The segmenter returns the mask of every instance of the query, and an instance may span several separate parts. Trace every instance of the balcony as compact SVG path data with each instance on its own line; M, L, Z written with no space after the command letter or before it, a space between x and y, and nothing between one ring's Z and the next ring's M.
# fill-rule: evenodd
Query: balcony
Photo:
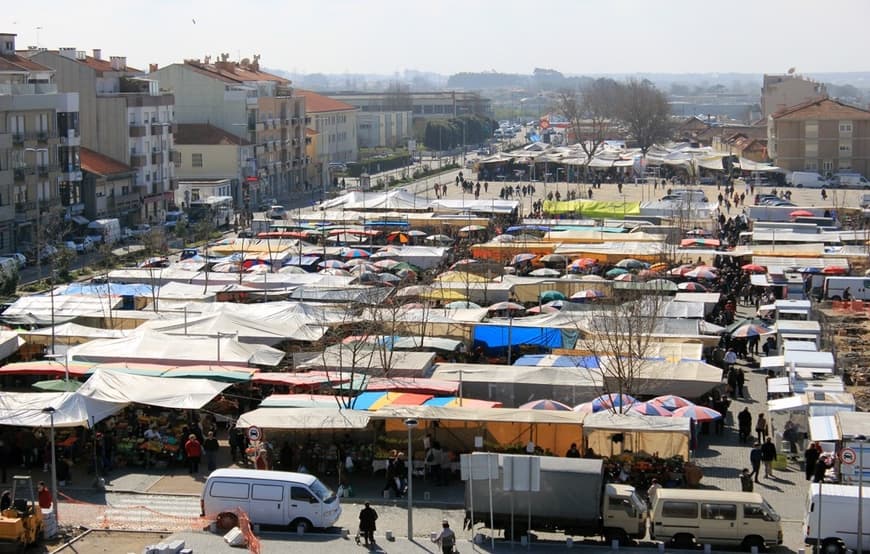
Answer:
M22 146L24 143L24 134L22 133L13 133L12 136L12 142L14 146Z
M163 163L164 159L164 155L162 151L157 151L159 152L153 152L151 156L151 163L157 165L159 165Z
M176 149L170 149L169 152L169 161L173 163L177 166L181 164L182 160L182 156L180 151Z
M136 209L140 206L140 198L138 193L132 193L107 196L106 209L113 211L118 214Z
M47 144L50 136L48 131L38 131L36 134L36 139L39 144Z
M147 129L145 125L129 125L129 138L140 138L145 137L147 133L146 129Z
M169 125L160 123L152 123L151 128L151 135L162 136L164 131Z
M130 166L134 168L140 168L146 166L148 163L148 159L147 155L143 154L131 154L130 161Z
M59 134L58 139L59 144L65 146L76 146L80 144L80 135L78 130L72 129L65 134Z

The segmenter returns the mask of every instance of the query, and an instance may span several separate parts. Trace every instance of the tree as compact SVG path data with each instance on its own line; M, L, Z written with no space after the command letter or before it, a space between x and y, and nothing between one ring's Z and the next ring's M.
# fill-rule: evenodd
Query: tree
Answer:
M384 111L411 111L413 108L413 101L411 96L409 87L397 81L393 81L386 89L382 106Z
M581 338L577 344L577 349L587 351L597 362L598 368L589 368L602 394L638 396L643 393L651 378L647 370L653 356L654 337L661 319L661 312L665 304L665 298L659 294L648 295L639 290L623 290L615 289L611 304L605 309L595 311L580 324ZM631 407L622 405L609 407L612 412L623 413Z
M614 101L618 87L617 83L609 79L602 78L592 82L580 93L565 88L557 94L556 111L567 121L571 134L587 157L586 166L603 146L608 137L613 120L615 109Z
M671 110L664 93L660 91L648 80L639 81L635 79L629 79L626 83L619 85L617 97L615 114L644 156L652 145L668 138L671 131Z

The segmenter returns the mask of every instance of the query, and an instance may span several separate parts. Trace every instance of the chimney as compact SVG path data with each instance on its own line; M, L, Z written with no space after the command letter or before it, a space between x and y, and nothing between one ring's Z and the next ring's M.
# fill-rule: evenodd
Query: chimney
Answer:
M111 56L110 59L111 66L113 70L120 71L126 69L126 56Z
M0 55L11 55L15 54L15 40L16 34L8 33L0 33Z
M76 58L76 48L72 47L60 47L59 52L60 56L73 60L77 59Z
M101 60L101 49L94 48L92 52L94 52L93 53L92 57L97 60Z
M85 51L76 51L76 59L84 61L87 57L87 55Z
M157 71L158 69L158 64L154 63L150 63L152 64L149 64L149 73L153 73Z

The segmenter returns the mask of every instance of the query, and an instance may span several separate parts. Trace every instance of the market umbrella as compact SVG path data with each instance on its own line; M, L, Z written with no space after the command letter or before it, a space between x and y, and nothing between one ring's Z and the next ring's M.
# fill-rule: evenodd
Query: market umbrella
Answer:
M460 259L450 266L450 269L454 269L458 266L468 265L473 264L480 263L478 260L474 259Z
M398 242L402 244L406 244L410 242L410 238L408 234L401 232L392 232L387 235L387 242Z
M698 246L711 247L719 247L721 244L718 239L708 238L698 238L694 237L692 238L688 238L681 240L680 245L682 247L694 247Z
M395 273L404 270L408 270L412 271L416 273L421 273L422 271L420 268L414 265L407 262L400 262L394 266L389 270Z
M626 282L634 282L642 280L636 275L629 273L622 273L624 274L616 275L613 279L613 281Z
M539 299L544 303L553 301L558 300L565 300L566 296L562 293L558 291L554 290L548 290L541 293Z
M672 269L669 271L670 275L675 276L682 276L694 269L694 266L690 264L684 264Z
M422 285L413 285L411 286L405 287L397 291L395 295L401 297L424 296L433 290L430 287Z
M318 271L319 274L337 276L351 276L350 272L346 270L338 268L326 268Z
M539 268L529 272L529 276L540 277L553 277L558 276L562 273L557 270L549 268Z
M401 268L393 271L394 275L399 277L399 278L408 280L413 281L417 279L417 272L407 268Z
M674 395L662 395L652 399L648 402L656 403L667 409L672 411L681 408L689 406L694 406L694 403L682 397Z
M527 315L528 314L556 313L560 311L560 309L552 305L554 303L549 303L539 306L534 306L526 310Z
M427 233L423 231L419 230L410 230L405 233L409 236L417 238L422 237L426 237Z
M666 292L673 292L679 290L677 284L672 281L661 278L656 279L652 279L646 283L645 290L656 290Z
M508 235L502 234L504 235L498 235L492 239L493 242L502 243L511 243L516 241L516 237L512 235Z
M661 273L669 270L669 265L666 263L657 263L650 266L649 270L655 272Z
M422 295L431 300L458 301L467 300L466 296L459 292L451 289L433 289Z
M710 234L707 230L700 228L695 228L685 233L689 236L699 236L703 237L705 236L709 236Z
M629 411L643 415L669 417L672 415L670 411L659 404L652 402L642 402L637 404L632 405Z
M560 254L549 254L541 257L541 261L547 263L564 264L568 263L569 259L568 257Z
M598 411L615 407L628 407L639 402L633 397L627 394L608 393L608 394L600 395L591 401L593 408Z
M596 259L587 257L582 257L584 258L579 258L572 261L571 264L573 266L582 267L586 267L595 265L599 262Z
M825 275L844 275L848 273L848 269L844 267L833 266L829 266L822 269L821 273Z
M514 265L533 260L538 256L532 253L522 253L514 256L511 260L510 265Z
M579 281L594 282L601 282L606 281L606 279L599 275L583 275L578 279Z
M46 380L34 382L32 386L37 389L49 392L73 392L79 389L83 383L76 380L53 379L49 380Z
M442 244L450 244L454 242L452 238L446 235L440 234L436 234L434 235L430 235L424 238L426 242Z
M346 266L351 267L361 266L372 267L377 269L381 269L379 267L364 258L356 258L344 263Z
M702 285L698 283L692 282L684 282L677 285L678 290L690 292L707 292L707 288Z
M611 278L624 274L628 273L628 269L623 268L619 267L616 267L609 270L605 273L605 276Z
M595 411L592 405L592 402L586 402L573 406L572 411L580 413L585 413L590 414Z
M470 232L481 231L486 230L486 227L481 225L470 225L460 228L459 232Z
M684 277L696 279L713 280L717 278L718 274L712 271L699 267L685 273Z
M382 274L378 275L378 279L382 282L389 283L397 283L402 281L402 277L393 274L387 273Z
M641 281L650 279L658 274L648 269L644 269L637 272L636 275Z
M588 289L576 292L570 296L570 300L582 300L599 298L605 296L604 293L598 290Z
M371 256L369 252L365 250L357 248L349 248L341 251L341 255L346 258L367 258Z
M318 263L318 266L322 268L343 269L348 268L347 264L339 260L330 259L332 260L325 260Z
M543 410L560 411L572 411L571 407L563 403L549 399L541 399L525 403L519 406L519 409Z
M489 311L514 310L525 310L524 306L517 303L504 301L506 302L500 302L487 307L488 312Z
M742 266L741 265L741 269L746 272L753 273L766 273L766 267L756 264L750 263Z
M631 269L638 269L647 267L648 264L639 260L630 258L626 258L617 263L616 267L620 268Z
M730 332L730 335L734 338L743 338L766 335L774 333L774 330L764 325L756 324L758 323L747 322Z
M304 269L298 266L288 265L289 266L284 266L277 270L277 273L288 274L300 274L309 273Z
M813 212L806 210L795 210L789 213L790 218L791 217L812 217L815 215Z
M450 309L478 309L482 307L474 302L466 301L455 301L449 303L445 305L445 308Z
M710 422L722 418L722 414L720 412L704 406L693 405L676 409L671 413L675 417L685 417L690 418L698 422Z
M373 264L374 266L382 269L389 270L401 263L397 261L390 259L385 259L377 261Z

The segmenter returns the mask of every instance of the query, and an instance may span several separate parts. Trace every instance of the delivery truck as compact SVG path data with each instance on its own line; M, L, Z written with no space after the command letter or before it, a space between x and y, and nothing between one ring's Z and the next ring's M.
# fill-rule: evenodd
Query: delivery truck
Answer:
M805 543L811 545L821 544L821 551L825 554L844 554L848 550L858 550L859 487L855 485L824 484L812 483L808 491L805 525ZM862 500L862 551L870 551L870 487L863 487Z
M630 485L605 483L602 460L553 457L517 456L513 458L538 458L540 462L540 487L538 492L517 491L510 484L505 491L505 455L498 455L498 479L492 479L492 525L490 521L490 479L466 480L465 505L467 520L493 527L493 531L503 530L505 538L524 536L529 529L541 531L561 531L568 535L591 537L603 537L606 541L619 540L621 544L627 544L630 539L643 538L646 533L647 506Z

